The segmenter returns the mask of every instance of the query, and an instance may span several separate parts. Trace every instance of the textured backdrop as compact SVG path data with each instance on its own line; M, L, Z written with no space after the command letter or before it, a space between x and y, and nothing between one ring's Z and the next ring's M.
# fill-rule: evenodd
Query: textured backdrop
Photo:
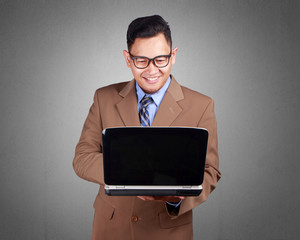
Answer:
M196 208L194 212L194 230L195 240L266 240L296 240L300 237L299 222L300 182L299 178L300 134L299 127L300 117L299 104L300 100L299 1L253 0L205 0L153 0L149 1L131 0L82 1L76 0L10 0L0 0L0 112L1 116L0 133L0 239L75 240L89 239L92 227L93 211L92 205L98 189L97 185L78 178L72 168L74 150L96 89L111 83L130 80L132 76L123 59L122 50L126 48L126 32L128 24L136 17L155 14L161 14L170 24L174 43L179 49L172 73L180 83L212 97L215 101L219 132L220 164L222 179L206 203Z

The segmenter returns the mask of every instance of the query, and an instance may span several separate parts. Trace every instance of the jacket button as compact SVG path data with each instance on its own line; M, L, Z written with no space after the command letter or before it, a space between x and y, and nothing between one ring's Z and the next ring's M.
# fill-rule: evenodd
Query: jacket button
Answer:
M131 218L132 222L138 222L138 216L132 216Z

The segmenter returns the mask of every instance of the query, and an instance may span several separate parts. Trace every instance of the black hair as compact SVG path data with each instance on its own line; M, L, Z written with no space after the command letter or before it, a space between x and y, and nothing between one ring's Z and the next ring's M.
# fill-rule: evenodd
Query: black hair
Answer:
M147 38L155 36L160 33L163 33L167 41L170 45L172 48L172 43L171 32L170 28L168 24L161 16L157 15L153 15L153 16L140 17L132 21L128 27L127 34L127 43L128 51L130 51L133 44L136 38Z

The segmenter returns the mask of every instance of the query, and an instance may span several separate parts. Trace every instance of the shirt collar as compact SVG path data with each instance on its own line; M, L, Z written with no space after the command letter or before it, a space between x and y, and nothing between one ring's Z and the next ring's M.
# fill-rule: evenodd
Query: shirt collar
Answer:
M138 103L140 102L145 95L150 96L151 96L153 100L157 107L158 106L159 106L169 86L171 81L171 78L170 75L163 87L156 92L152 94L146 94L140 87L136 81L136 91Z

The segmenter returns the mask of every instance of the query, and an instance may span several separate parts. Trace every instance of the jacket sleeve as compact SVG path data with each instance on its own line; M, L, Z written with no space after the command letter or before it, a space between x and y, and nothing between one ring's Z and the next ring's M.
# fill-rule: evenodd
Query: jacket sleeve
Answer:
M81 136L75 150L75 155L73 161L73 166L74 170L78 176L88 181L104 185L103 170L102 140L102 123L100 113L100 106L98 97L97 90L94 96L94 101L90 109L87 117L84 124Z
M207 129L209 133L207 149L206 163L205 166L204 180L202 184L203 189L199 197L186 197L181 203L179 211L175 216L181 215L191 210L198 205L202 203L207 199L209 195L216 187L216 185L221 176L219 169L218 143L217 136L217 126L216 119L214 111L214 102L211 98L207 106L200 120L199 119L198 127Z

